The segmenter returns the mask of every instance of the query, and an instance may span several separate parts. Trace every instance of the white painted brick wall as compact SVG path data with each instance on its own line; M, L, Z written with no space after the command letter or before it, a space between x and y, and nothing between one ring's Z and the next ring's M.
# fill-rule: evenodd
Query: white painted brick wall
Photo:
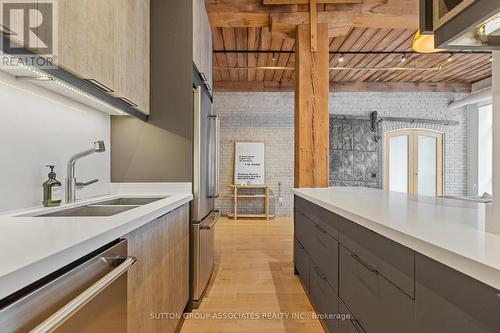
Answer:
M440 93L330 93L330 114L368 115L371 111L377 111L380 117L410 117L431 119L454 120L459 121L459 125L449 126L430 124L418 124L387 122L382 123L383 131L407 128L417 128L430 129L444 132L444 190L446 194L466 195L467 191L467 132L466 109L462 108L448 111L447 106L450 101L463 98L466 94Z
M231 192L228 186L233 183L234 161L234 143L238 141L243 142L264 142L266 146L266 180L271 186L272 194L276 196L271 203L271 212L280 216L292 215L293 201L292 189L293 185L294 145L294 93L214 93L214 110L221 118L221 162L220 174L221 186L220 191L222 196L215 205L226 214L232 210ZM443 131L445 135L445 194L465 194L467 190L466 110L460 109L451 111L446 109L447 103L464 95L444 93L330 93L330 113L368 116L370 111L377 111L381 117L386 116L457 120L461 123L457 126L443 126L401 123L384 123L384 130L400 128L427 128ZM247 200L242 204L240 212L262 210L262 201L253 201ZM279 183L281 183L282 203L278 203Z

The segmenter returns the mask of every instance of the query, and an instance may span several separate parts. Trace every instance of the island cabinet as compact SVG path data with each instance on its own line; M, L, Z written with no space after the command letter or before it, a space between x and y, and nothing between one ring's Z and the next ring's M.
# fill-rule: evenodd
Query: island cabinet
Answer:
M472 333L500 333L500 292L495 289L422 255L416 255L416 332Z
M189 297L189 206L187 204L135 230L124 237L128 239L128 253L136 257L137 261L128 273L128 333L145 332L158 332L167 333L176 331L180 322Z
M295 196L294 223L295 231L294 250L295 272L299 277L317 312L326 314L323 321L325 327L332 333L386 333L390 332L413 333L500 333L500 292L445 265L420 254L415 251L300 197ZM351 320L342 320L348 314Z

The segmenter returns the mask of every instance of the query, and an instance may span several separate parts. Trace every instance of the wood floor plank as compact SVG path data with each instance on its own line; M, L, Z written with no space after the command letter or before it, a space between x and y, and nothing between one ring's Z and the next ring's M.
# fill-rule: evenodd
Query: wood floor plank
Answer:
M257 220L232 220L224 218L218 225L216 231L216 243L215 272L206 292L205 297L199 309L194 311L191 318L187 316L180 333L231 332L253 332L320 333L324 332L319 320L310 319L313 309L298 279L293 272L293 220L289 218L277 218L270 222ZM195 318L207 313L304 313L307 319L265 319L261 318L252 320L205 320Z

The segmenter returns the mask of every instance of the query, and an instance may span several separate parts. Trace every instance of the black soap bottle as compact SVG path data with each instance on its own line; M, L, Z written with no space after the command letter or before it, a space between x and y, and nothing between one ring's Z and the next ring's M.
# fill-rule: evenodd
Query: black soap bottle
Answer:
M52 207L61 205L63 192L62 188L62 184L56 178L56 174L54 171L55 166L51 165L46 165L50 170L47 181L43 183L43 202L42 202L45 207Z

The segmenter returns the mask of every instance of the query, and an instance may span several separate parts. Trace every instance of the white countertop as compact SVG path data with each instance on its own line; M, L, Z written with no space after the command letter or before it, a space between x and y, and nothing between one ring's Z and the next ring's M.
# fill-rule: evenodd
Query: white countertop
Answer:
M111 184L110 189L111 195L103 196L80 201L74 204L67 204L54 208L38 208L10 213L5 215L0 215L0 299L5 297L114 240L192 200L191 187L189 183L173 184ZM140 207L109 217L28 217L20 215L51 212L98 202L103 200L124 197L164 197L168 197Z
M332 188L302 189L295 189L294 193L301 197L412 249L420 253L500 290L500 235L485 232L485 204L451 199L411 195L361 187L330 187Z

